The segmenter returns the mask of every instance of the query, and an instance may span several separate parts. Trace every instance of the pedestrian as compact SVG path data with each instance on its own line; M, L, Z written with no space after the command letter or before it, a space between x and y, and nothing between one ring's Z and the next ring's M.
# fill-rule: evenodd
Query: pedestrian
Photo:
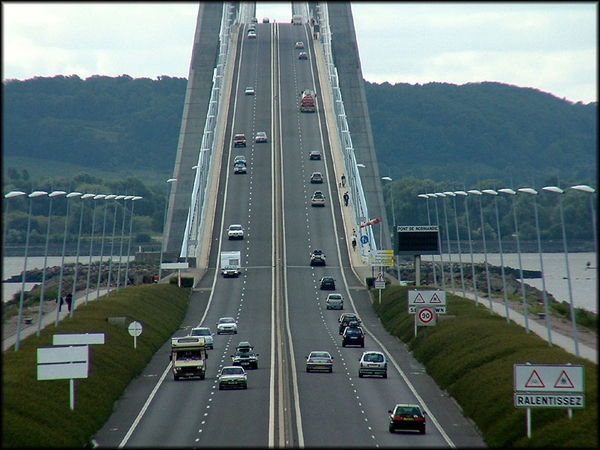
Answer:
M346 185L346 178L344 173L341 177L341 183L342 187L345 187Z
M58 300L57 298L58 308L59 313L61 310L62 305L64 301L62 294L61 297L60 295Z
M357 237L355 233L353 233L351 239L352 247L354 252L356 249L357 241Z
M349 199L349 195L348 192L345 192L343 195L344 202L345 206L348 206Z
M73 297L71 293L68 293L65 300L66 300L67 305L69 313L71 311L72 305Z

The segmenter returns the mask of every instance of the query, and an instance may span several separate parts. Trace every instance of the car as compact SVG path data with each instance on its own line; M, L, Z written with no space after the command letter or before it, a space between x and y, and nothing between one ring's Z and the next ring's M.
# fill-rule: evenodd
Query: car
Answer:
M247 375L244 369L240 366L224 366L219 373L217 377L219 382L219 391L227 388L236 388L247 389Z
M264 143L268 141L266 132L262 131L260 131L256 133L255 140L256 143Z
M217 335L228 333L237 334L238 330L237 323L233 317L221 317L217 323L216 322Z
M316 370L323 370L327 371L331 373L333 370L333 358L328 351L311 351L306 358L306 373Z
M321 160L321 152L317 151L311 151L309 154L309 159L312 160Z
M338 293L329 293L326 299L326 308L327 310L336 309L342 310L343 306L344 300L342 295Z
M361 321L356 314L357 313L350 312L348 313L344 313L338 318L339 328L339 334L342 335L346 327L350 326L351 321L356 323L352 325L354 326L359 326L361 322Z
M326 258L322 251L323 250L317 249L310 254L310 265L313 266L318 265L325 266L326 264Z
M255 91L254 88L249 86L250 87L246 87L244 92L246 96L247 95L255 95Z
M324 207L325 205L325 197L322 192L322 191L319 190L314 192L311 198L311 206L319 206Z
M295 48L298 49L304 49L304 43L301 41L297 41L295 44Z
M233 140L234 147L246 147L246 138L244 134L238 133L240 134L235 134Z
M364 332L360 326L353 327L347 326L342 334L342 347L345 347L349 345L358 345L364 348L364 341L365 337Z
M268 17L264 17L262 20L263 23L269 23L270 21Z
M314 184L318 184L323 183L324 180L321 172L313 172L310 177L310 183Z
M190 332L190 336L199 336L204 337L205 345L207 349L214 349L214 340L213 338L214 334L209 327L198 326L193 328Z
M240 161L234 164L234 174L246 174L247 172L247 167L245 163Z
M299 60L308 60L308 56L306 52L300 52L298 55Z
M335 281L334 277L326 276L321 278L319 282L320 284L320 289L323 290L335 290Z
M244 239L244 230L241 224L230 224L227 230L228 238L229 240L236 239Z
M251 39L255 39L257 37L256 32L254 29L249 29L247 34L247 38Z
M361 379L365 375L377 375L387 379L387 361L385 355L379 351L364 351L359 360L359 366L358 375Z
M392 410L388 410L389 416L388 430L392 433L398 430L416 430L425 435L426 429L426 411L422 410L418 404L397 404Z
M236 155L234 158L234 165L240 163L247 164L246 157L243 155Z
M237 366L247 367L255 369L258 369L258 358L259 354L255 353L253 346L251 346L249 342L245 341L239 343L234 354L235 355L230 355L232 359L232 365Z
M255 17L254 16L251 20L251 24L252 23L254 24L258 22L258 19Z

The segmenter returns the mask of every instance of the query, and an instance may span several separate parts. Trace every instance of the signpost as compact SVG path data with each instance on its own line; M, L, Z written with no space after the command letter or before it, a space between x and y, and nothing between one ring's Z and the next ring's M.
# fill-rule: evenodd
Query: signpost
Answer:
M446 292L442 290L410 290L408 293L408 312L411 314L417 314L417 308L426 306L434 309L436 314L446 314Z
M394 253L398 255L436 255L440 253L439 247L438 230L438 226L396 226Z
M513 369L514 393L514 407L527 408L527 436L531 439L531 408L539 407L550 408L567 408L569 417L572 418L572 408L584 408L584 366L568 364L564 365L546 364L537 365L529 364L514 364Z
M143 326L139 322L135 321L132 321L128 327L128 331L130 335L134 337L134 349L138 348L137 347L137 336L141 335Z

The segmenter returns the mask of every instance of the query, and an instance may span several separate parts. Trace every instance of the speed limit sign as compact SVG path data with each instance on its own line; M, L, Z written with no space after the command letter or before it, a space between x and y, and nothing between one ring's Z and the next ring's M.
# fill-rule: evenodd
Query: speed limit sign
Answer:
M427 307L417 308L416 321L417 319L417 325L422 326L431 326L436 324L435 308Z

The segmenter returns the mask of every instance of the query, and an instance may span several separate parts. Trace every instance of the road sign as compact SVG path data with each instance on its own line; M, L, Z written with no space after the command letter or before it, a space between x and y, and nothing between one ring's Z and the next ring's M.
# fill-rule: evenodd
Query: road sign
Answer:
M84 346L37 348L37 380L43 380L88 378L88 362L89 346Z
M446 292L442 290L410 290L408 293L408 312L411 314L416 314L417 307L422 306L426 306L435 309L436 314L446 314Z
M514 372L514 391L532 393L542 392L559 393L563 392L574 393L584 393L583 366L579 365L550 365L516 364L513 366Z
M395 242L394 247L395 253L401 255L419 255L440 254L439 245L438 226L397 226L394 238Z
M386 284L384 275L383 275L380 271L374 281L374 287L377 289L385 289L385 284Z
M360 242L363 244L367 244L369 241L369 237L366 235L362 235L360 238Z
M436 314L446 314L446 306L436 306L432 308L434 309ZM413 305L409 305L408 309L408 313L411 314L416 314L417 310L417 306Z
M101 344L105 343L105 333L86 333L84 334L57 334L53 335L53 345L80 345Z
M142 326L139 322L135 321L132 321L128 327L128 330L130 335L135 337L139 336L142 332Z
M584 394L534 394L520 393L514 392L514 407L531 408L537 407L552 408L565 408L572 409L585 407L584 402Z
M422 307L417 309L416 317L417 325L424 326L432 326L436 324L435 315L435 309L428 307Z

